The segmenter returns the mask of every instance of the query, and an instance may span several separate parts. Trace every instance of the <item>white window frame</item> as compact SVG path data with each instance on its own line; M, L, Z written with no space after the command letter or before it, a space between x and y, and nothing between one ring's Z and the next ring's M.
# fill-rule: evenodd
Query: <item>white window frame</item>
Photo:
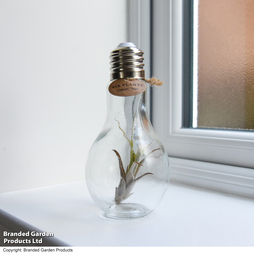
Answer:
M183 0L169 0L151 1L144 0L132 1L129 2L129 20L134 20L134 16L139 22L134 22L136 25L129 26L129 40L135 39L133 33L140 37L138 46L144 50L150 49L152 56L152 75L164 81L163 87L152 89L152 122L155 130L161 139L170 158L171 180L211 189L244 196L254 198L254 132L240 131L229 131L183 128L182 127L182 26L182 10ZM153 22L152 43L148 39L149 31L143 38L142 31L148 31L147 16L153 13L152 22ZM148 5L148 1L150 5L149 13L144 9L143 4Z
M152 73L150 73L151 69L151 46L152 48L151 41L151 0L127 0L128 18L127 23L128 27L127 29L128 33L127 35L128 41L132 42L139 48L144 52L145 75L148 79ZM150 90L148 87L147 92L147 104L150 105L151 103L150 96L151 98ZM148 106L147 112L150 117L150 109Z

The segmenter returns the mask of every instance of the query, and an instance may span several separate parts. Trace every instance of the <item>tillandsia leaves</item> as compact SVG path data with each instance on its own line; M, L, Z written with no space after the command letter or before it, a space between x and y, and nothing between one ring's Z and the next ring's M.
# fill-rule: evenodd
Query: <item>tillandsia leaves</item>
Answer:
M124 136L129 143L130 147L130 161L125 171L122 160L120 155L114 148L113 150L117 157L119 162L120 180L118 187L116 187L115 192L115 200L114 200L116 204L120 204L123 200L125 200L130 197L133 193L131 193L134 187L135 183L145 176L148 175L153 175L152 173L148 172L138 177L137 176L141 166L143 166L143 164L146 158L151 154L156 151L161 149L162 148L158 148L151 151L145 155L144 156L144 152L150 144L142 151L140 147L140 149L138 149L137 153L134 152L134 148L133 135L134 127L132 128L131 139L127 138L125 133L121 127L119 121L115 120L118 122L118 126L121 131L122 131ZM144 158L141 160L142 156Z
M131 139L131 140L127 138L125 133L123 129L121 128L120 123L120 122L115 119L118 123L118 126L121 131L122 131L123 135L126 139L128 142L130 146L130 162L128 166L127 173L130 168L132 164L133 162L134 164L137 154L135 154L134 150L133 135L134 127L132 128Z

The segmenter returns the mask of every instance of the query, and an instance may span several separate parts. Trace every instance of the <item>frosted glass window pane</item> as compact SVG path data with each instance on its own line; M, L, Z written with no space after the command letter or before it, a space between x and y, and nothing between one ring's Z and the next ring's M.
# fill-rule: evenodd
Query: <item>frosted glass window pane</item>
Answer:
M197 127L206 128L241 129L254 129L254 0L198 0L198 27L196 28L198 33L197 47L198 51L198 67L197 78L198 82L197 91Z

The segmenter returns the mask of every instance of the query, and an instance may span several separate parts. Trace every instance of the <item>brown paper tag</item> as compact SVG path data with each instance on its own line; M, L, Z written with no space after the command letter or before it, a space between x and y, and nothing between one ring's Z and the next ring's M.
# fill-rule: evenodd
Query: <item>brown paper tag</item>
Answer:
M124 97L137 95L144 92L146 89L146 83L142 80L133 80L117 79L111 83L108 89L110 93L116 96L122 96Z

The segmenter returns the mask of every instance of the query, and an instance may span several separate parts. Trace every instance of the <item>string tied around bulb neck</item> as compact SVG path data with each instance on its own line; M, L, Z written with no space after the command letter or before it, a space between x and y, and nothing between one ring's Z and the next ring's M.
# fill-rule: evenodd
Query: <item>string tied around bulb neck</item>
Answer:
M145 82L150 84L151 87L162 86L164 82L165 81L162 81L154 77L153 77L149 79L143 78L142 78ZM137 78L127 78L125 79L130 81L134 80L137 80Z

